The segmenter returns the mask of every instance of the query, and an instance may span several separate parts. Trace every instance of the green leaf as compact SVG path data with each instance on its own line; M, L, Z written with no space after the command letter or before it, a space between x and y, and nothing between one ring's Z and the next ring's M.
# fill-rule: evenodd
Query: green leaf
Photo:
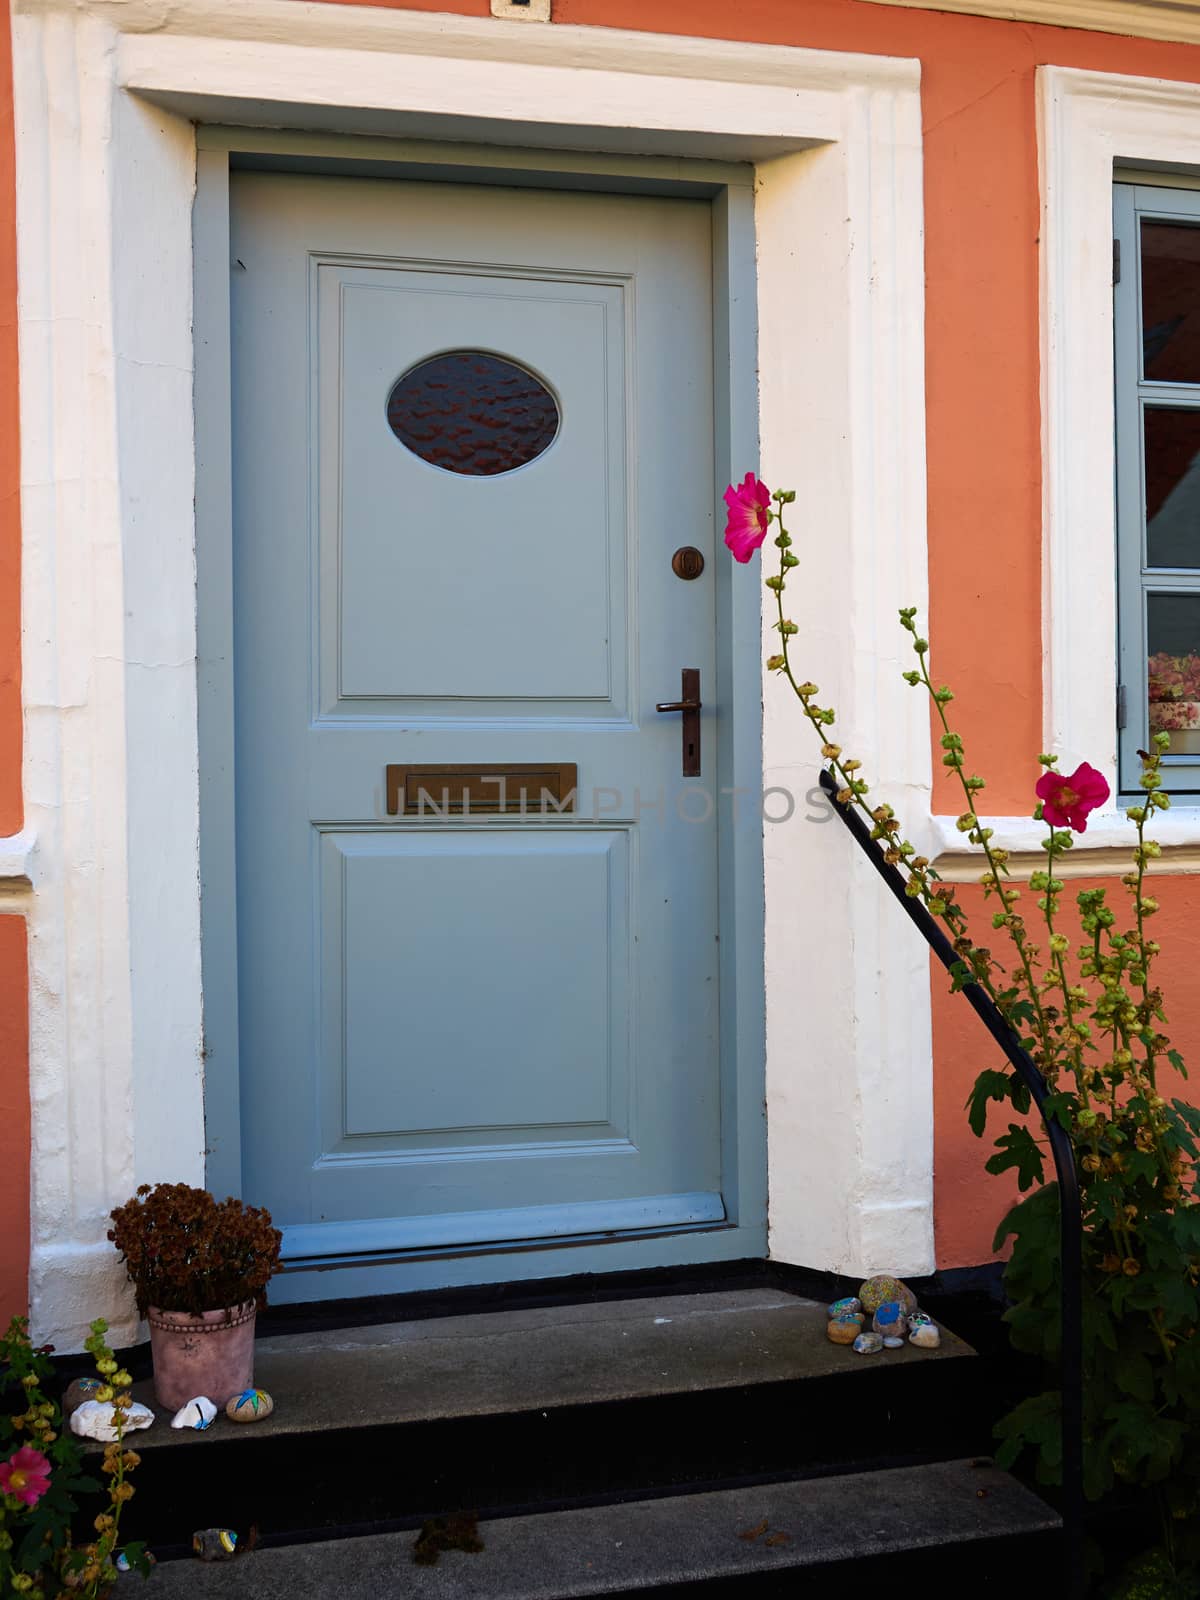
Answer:
M1042 1482L1057 1483L1061 1478L1062 1448L1061 1396L1057 1391L1049 1391L1024 1400L996 1424L994 1435L1001 1442L995 1454L996 1464L1007 1469L1013 1465L1025 1448L1035 1448L1039 1456L1038 1475Z
M145 1541L136 1541L124 1546L123 1553L126 1557L132 1570L138 1572L144 1580L150 1577L153 1565L149 1557Z
M953 963L949 969L951 980L951 993L958 993L968 984L974 981L975 975L965 962L960 960Z
M1168 1477L1180 1453L1185 1434L1185 1423L1156 1414L1151 1406L1125 1399L1106 1406L1102 1414L1114 1424L1109 1436L1114 1463L1120 1476L1131 1479L1139 1478L1151 1483L1162 1482Z
M1158 1163L1155 1157L1147 1151L1131 1150L1125 1154L1125 1170L1128 1177L1148 1181L1152 1180L1158 1170Z
M1153 1365L1145 1354L1135 1350L1125 1350L1119 1354L1114 1370L1117 1384L1123 1393L1148 1405L1153 1403L1155 1386Z
M1059 1209L1057 1184L1051 1182L1014 1204L999 1225L992 1246L994 1251L1001 1252L1010 1236L1016 1236L1020 1244L1006 1272L1006 1280L1013 1298L1020 1298L1022 1290L1014 1285L1014 1270L1019 1271L1023 1250L1057 1257L1059 1232Z
M1016 1170L1019 1188L1023 1192L1035 1184L1044 1184L1045 1180L1043 1155L1029 1130L1016 1124L1010 1124L1008 1133L996 1140L997 1153L986 1162L985 1171L996 1176L1008 1170Z
M1047 1095L1042 1106L1042 1114L1047 1121L1053 1119L1069 1132L1073 1130L1075 1113L1077 1108L1077 1098L1070 1093L1055 1092Z
M1200 1413L1200 1338L1193 1334L1190 1338L1180 1343L1176 1348L1170 1374L1180 1399L1191 1413Z
M1187 1080L1188 1074L1183 1058L1178 1050L1171 1049L1167 1051L1167 1058L1169 1063L1180 1076Z
M1008 1099L1010 1094L1010 1075L1004 1071L985 1070L979 1074L966 1103L969 1112L968 1121L972 1131L977 1138L985 1132L988 1102L1002 1102Z

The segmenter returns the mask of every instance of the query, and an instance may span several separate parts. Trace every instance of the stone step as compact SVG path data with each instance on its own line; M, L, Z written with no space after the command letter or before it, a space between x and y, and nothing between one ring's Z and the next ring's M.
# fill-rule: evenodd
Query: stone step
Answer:
M1057 1585L1057 1518L1038 1498L987 1462L971 1459L480 1521L481 1553L445 1552L432 1568L413 1564L411 1532L255 1550L223 1564L184 1560L161 1564L154 1577L156 1600L324 1600L332 1594L352 1600L399 1592L419 1600L555 1600L594 1595L796 1593L797 1579L824 1577L832 1594L884 1579L890 1588L930 1583L970 1584L972 1594L1009 1592L1019 1576L1027 1592L1051 1592ZM357 1465L349 1458L339 1468L354 1475Z
M970 1346L945 1329L941 1348L930 1353L908 1346L867 1359L827 1341L825 1308L815 1301L775 1290L753 1289L476 1314L262 1338L255 1345L255 1382L278 1402L274 1415L255 1425L219 1425L199 1436L157 1427L146 1434L144 1442L182 1448L208 1448L235 1433L245 1441L365 1425L411 1423L725 1389L830 1376L859 1378L870 1370L924 1368L973 1356ZM159 1411L149 1382L135 1387L135 1397Z
M988 1452L995 1409L983 1363L950 1332L936 1353L905 1348L866 1358L826 1340L824 1306L778 1290L752 1289L471 1315L262 1339L256 1347L256 1380L277 1402L273 1417L245 1426L221 1417L205 1434L171 1430L147 1385L134 1391L161 1415L135 1442L144 1459L128 1514L127 1531L166 1556L186 1549L199 1526L256 1527L265 1544L410 1528L432 1515L468 1507L493 1516L653 1495L927 1461Z

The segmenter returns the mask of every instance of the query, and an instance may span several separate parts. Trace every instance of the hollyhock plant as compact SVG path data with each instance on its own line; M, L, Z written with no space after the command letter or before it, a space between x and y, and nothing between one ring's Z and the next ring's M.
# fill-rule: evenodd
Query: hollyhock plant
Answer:
M764 541L769 527L771 495L766 486L752 473L747 473L742 483L736 486L731 484L725 491L724 498L727 509L727 520L724 538L726 544L738 562L746 564Z
M34 1506L49 1488L51 1465L47 1458L38 1451L29 1446L24 1446L5 1462L0 1462L0 1494L7 1495L30 1507Z
M101 1484L83 1474L83 1445L63 1425L62 1409L44 1391L57 1378L46 1347L33 1347L26 1318L14 1317L6 1332L0 1330L0 1457L0 1541L0 1596L38 1600L106 1600L116 1589L119 1553L128 1567L147 1575L151 1567L143 1544L120 1545L120 1526L124 1507L135 1492L129 1476L140 1462L136 1453L124 1447L124 1418L131 1401L132 1374L121 1368L105 1339L106 1323L96 1320L85 1343L115 1412L117 1439L104 1449L100 1470L105 1482L98 1515L82 1515L81 1498L100 1494Z
M1069 777L1048 769L1035 785L1035 791L1042 802L1044 819L1053 826L1070 828L1078 832L1086 831L1088 815L1109 799L1110 789L1105 777L1086 762L1082 762Z
M1094 1501L1120 1491L1125 1517L1133 1490L1142 1491L1146 1533L1177 1586L1170 1594L1200 1595L1200 1111L1177 1094L1185 1064L1169 1038L1150 922L1159 906L1145 879L1161 852L1146 825L1171 802L1163 790L1162 759L1171 735L1156 730L1141 761L1138 799L1124 809L1134 833L1131 864L1109 904L1110 887L1082 887L1068 919L1059 864L1109 795L1108 781L1086 761L1064 776L1053 753L1038 755L1041 774L1031 785L1032 816L1046 825L1043 864L1028 876L1029 910L1005 850L978 812L986 781L968 768L964 741L948 720L953 691L930 676L929 642L919 631L915 606L898 613L916 662L901 675L931 700L943 765L957 784L964 804L955 826L977 852L990 931L1009 947L1002 962L976 930L979 913L904 836L892 806L872 799L859 760L846 757L835 735L836 714L791 662L798 626L785 612L785 594L792 570L801 566L784 520L793 493L767 490L750 477L779 556L777 570L766 577L778 639L766 660L767 672L784 677L818 740L841 806L861 811L876 848L903 879L905 891L944 925L954 948L953 989L975 983L987 993L1049 1086L1045 1110L1071 1135L1082 1206L1085 1325L1085 1490ZM1059 1204L1057 1184L1046 1180L1044 1136L1028 1122L1032 1096L1008 1065L982 1071L967 1102L969 1125L980 1137L997 1106L1014 1112L985 1166L988 1173L1013 1175L1023 1198L1004 1216L994 1242L998 1252L1013 1240L1004 1275L1012 1341L1056 1372L1060 1353ZM1024 1401L997 1426L999 1464L1011 1465L1026 1448L1037 1453L1038 1477L1049 1484L1061 1481L1061 1397L1054 1386ZM1195 658L1156 658L1150 662L1163 699L1193 693ZM757 540L732 551L740 562L763 541Z

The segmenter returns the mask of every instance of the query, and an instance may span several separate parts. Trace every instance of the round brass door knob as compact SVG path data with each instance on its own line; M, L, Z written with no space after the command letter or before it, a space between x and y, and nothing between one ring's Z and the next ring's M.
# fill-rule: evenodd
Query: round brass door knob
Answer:
M700 550L692 546L683 546L675 551L671 563L674 573L682 580L689 581L698 578L704 570L705 564L704 557Z

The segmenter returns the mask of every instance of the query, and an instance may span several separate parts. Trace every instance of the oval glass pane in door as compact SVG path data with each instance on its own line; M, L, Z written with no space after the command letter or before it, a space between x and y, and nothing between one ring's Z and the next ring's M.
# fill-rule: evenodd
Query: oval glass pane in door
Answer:
M421 459L443 470L467 476L492 476L512 471L540 457L556 437L560 422L558 405L548 387L530 371L500 356L477 350L458 350L437 355L412 367L396 382L387 399L387 419L398 440Z

